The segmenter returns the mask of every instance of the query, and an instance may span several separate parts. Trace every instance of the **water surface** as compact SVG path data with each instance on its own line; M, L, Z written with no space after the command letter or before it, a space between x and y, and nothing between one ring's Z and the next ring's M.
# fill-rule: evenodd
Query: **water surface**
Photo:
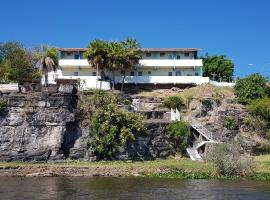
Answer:
M241 181L213 180L192 180L170 179L144 178L105 178L98 177L94 178L84 177L72 177L68 178L64 177L41 177L29 178L7 177L0 177L0 199L16 200L37 199L62 200L101 199L152 199L163 200L176 199L205 199L209 200L213 199L217 200L232 199L230 200L239 199L252 200L261 199L270 200L270 182L258 181Z

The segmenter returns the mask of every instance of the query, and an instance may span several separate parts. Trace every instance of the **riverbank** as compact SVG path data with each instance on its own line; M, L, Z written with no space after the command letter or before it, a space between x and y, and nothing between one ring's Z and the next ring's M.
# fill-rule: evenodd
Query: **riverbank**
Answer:
M254 156L255 164L255 170L254 174L248 177L232 176L217 176L212 171L211 163L203 162L196 162L186 158L161 160L138 162L109 161L95 162L69 161L58 163L34 163L12 162L4 162L0 163L0 176L24 176L28 177L43 176L47 177L58 176L85 176L90 177L94 176L117 177L126 177L130 176L149 177L174 178L191 179L242 179L244 178L258 180L270 180L270 155Z

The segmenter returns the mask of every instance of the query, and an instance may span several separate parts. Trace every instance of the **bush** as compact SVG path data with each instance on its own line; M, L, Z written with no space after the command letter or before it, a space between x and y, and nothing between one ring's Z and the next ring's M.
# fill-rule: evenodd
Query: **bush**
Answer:
M246 104L251 102L251 101L255 99L260 98L266 97L268 93L267 80L266 78L261 75L257 73L255 74L253 74L245 78L237 80L234 89L235 94L238 99L239 102L242 103Z
M167 132L169 137L173 142L174 144L174 148L179 152L184 153L188 145L188 143L187 141L191 134L190 131L190 126L188 122L182 121L178 121L170 124L166 127Z
M133 113L129 113L124 111L120 109L114 104L108 104L106 109L100 108L97 109L93 117L92 122L91 133L88 142L88 146L95 155L97 155L98 160L103 159L112 159L116 156L119 151L119 148L126 144L129 141L135 140L135 135L140 132L144 130L142 119L140 116Z
M171 108L180 110L182 105L183 105L183 99L181 97L177 96L171 96L167 97L163 102L163 105L168 108L171 109Z
M265 131L267 127L267 123L268 123L266 120L259 116L256 116L249 115L245 116L245 117L243 121L245 125L249 128L249 130L258 132L259 133L264 134Z
M270 121L270 98L262 98L264 99L259 99L252 101L250 105L249 104L248 109L251 113L252 114L256 116L259 116L267 120L268 121Z
M0 99L0 112L4 111L6 109L7 105L7 101L2 99Z
M225 117L224 122L224 127L225 127L229 130L236 130L238 129L238 125L237 120L233 117Z
M106 91L94 89L92 89L87 91L86 91L79 96L78 107L80 109L82 116L82 122L84 126L89 125L94 114L97 109L106 109L107 105L112 104L116 104L116 97L112 94Z
M251 174L253 172L254 164L252 158L247 154L243 153L243 152L239 143L240 142L231 142L233 143L221 144L212 152L210 160L212 161L214 172L220 175L240 175L242 176Z

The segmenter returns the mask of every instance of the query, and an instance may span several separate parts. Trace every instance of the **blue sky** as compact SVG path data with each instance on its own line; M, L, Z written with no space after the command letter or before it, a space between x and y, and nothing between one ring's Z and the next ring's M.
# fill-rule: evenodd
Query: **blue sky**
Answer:
M199 47L204 50L199 55L204 55L207 51L210 55L223 54L234 61L236 67L235 76L244 76L251 73L258 72L262 73L266 76L270 76L270 0L264 0L148 0L64 0L1 0L1 8L0 17L1 21L0 32L0 42L11 41L19 41L27 47L36 46L40 44L50 44L59 47L86 47L91 40L98 38L109 40L119 40L124 39L128 36L136 38L140 43L142 47Z

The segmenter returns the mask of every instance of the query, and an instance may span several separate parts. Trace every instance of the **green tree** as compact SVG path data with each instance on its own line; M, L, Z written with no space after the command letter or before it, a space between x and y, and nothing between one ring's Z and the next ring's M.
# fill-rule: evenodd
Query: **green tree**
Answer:
M257 99L251 102L251 103L248 107L248 109L253 115L262 117L263 118L268 121L269 124L270 120L270 98L263 98L261 99Z
M32 61L31 53L24 48L22 44L15 42L8 42L6 43L0 43L0 82L8 83L9 82L14 82L31 81L33 78L33 74L37 71Z
M84 53L84 57L86 57L91 66L97 69L97 76L99 76L99 69L101 72L100 74L103 76L104 74L104 70L107 69L108 69L108 42L105 42L107 41L96 39L98 40L93 40L89 45L87 51ZM103 78L105 78L104 77L100 77Z
M250 75L248 77L240 79L237 79L236 84L234 88L234 92L240 103L245 103L243 104L249 103L253 100L256 99L266 97L268 93L269 87L268 89L267 82L268 80L264 77L258 73Z
M88 146L95 155L97 155L98 159L112 159L116 156L119 151L119 148L126 144L129 141L135 141L135 135L144 130L142 123L142 119L140 116L133 113L130 113L118 108L116 104L110 104L106 106L106 109L102 108L99 108L96 110L92 120L92 124L91 133L88 142Z
M139 51L140 45L136 40L131 38L127 38L126 40L122 42L124 47L124 55L122 61L122 67L123 75L121 87L121 92L123 92L124 86L124 82L126 75L126 71L130 69L136 65L139 64L139 61L142 57L142 53Z
M207 54L206 53L205 57L202 57L203 61L203 76L208 77L213 77L213 80L218 81L232 81L233 77L234 69L234 64L232 61L232 60L225 58L227 57L223 55L217 56L210 56Z
M188 122L182 121L178 121L170 124L166 127L168 135L173 142L174 143L174 147L175 149L183 154L184 154L186 147L187 149L188 142L188 138L189 138L191 133L190 130L190 125Z
M108 46L108 53L109 63L108 61L109 66L108 66L111 71L112 71L113 75L112 80L113 78L113 85L112 87L114 91L115 79L115 71L121 69L123 64L124 55L125 51L123 43L113 41L115 42L110 42Z
M44 74L45 78L45 85L47 88L48 84L48 73L52 71L56 71L57 70L59 57L58 56L58 51L56 48L47 46L45 46L43 47L43 51L39 56L39 60L37 64L41 72Z

